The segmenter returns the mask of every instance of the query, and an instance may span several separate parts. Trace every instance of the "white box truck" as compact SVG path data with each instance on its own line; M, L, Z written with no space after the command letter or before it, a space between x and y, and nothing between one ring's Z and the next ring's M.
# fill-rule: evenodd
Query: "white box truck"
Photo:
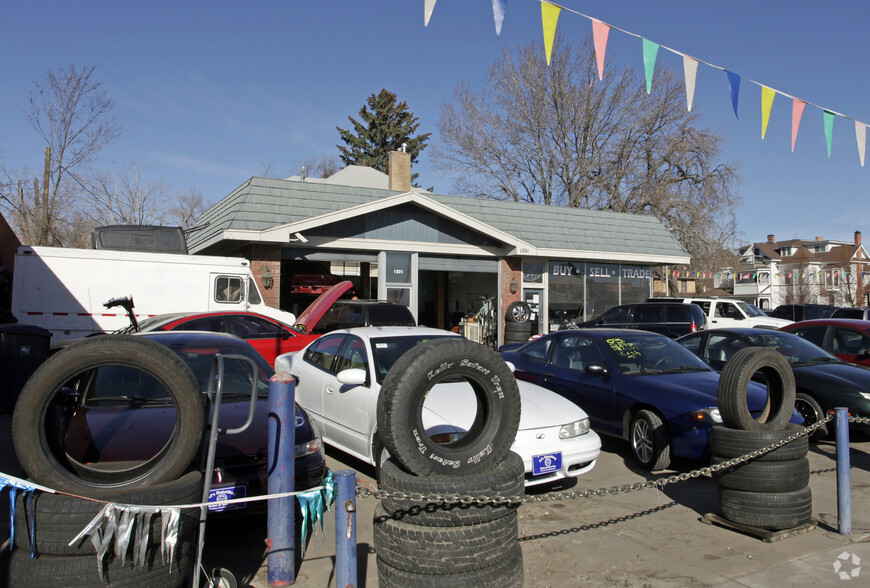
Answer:
M12 314L22 323L35 325L52 331L52 344L98 332L109 332L128 326L130 322L125 310L119 306L108 309L103 305L110 300L125 297L133 298L137 320L161 314L180 312L231 311L252 311L277 319L289 325L295 325L295 315L264 305L247 259L242 258L108 250L21 246L16 252L12 297Z

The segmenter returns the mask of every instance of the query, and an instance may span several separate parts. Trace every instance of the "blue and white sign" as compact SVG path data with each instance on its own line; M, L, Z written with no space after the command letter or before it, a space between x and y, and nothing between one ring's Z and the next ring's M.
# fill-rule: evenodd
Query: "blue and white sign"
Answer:
M240 509L245 509L246 503L230 504L226 502L233 499L244 498L247 496L247 488L244 484L239 486L235 486L220 488L214 488L210 490L208 499L209 505L208 510L212 512L219 512Z
M562 466L562 456L561 452L548 453L550 454L537 455L532 457L532 472L534 476L546 474L561 470Z

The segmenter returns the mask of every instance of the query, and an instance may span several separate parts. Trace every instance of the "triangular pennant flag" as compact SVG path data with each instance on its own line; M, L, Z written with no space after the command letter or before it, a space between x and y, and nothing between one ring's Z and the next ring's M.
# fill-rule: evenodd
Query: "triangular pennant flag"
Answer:
M806 103L798 99L793 99L792 116L792 137L791 150L794 151L795 144L802 115Z
M762 129L761 136L764 140L772 107L776 92L772 89L762 85Z
M855 125L857 144L860 162L863 168L865 161L866 133L867 126L859 121L855 121Z
M424 0L424 26L428 26L428 24L435 6L437 0Z
M499 37L502 28L502 24L504 19L507 0L492 0L493 13L496 33Z
M737 74L726 70L729 85L732 104L735 115L739 121L738 108L739 89L740 87L741 77Z
M542 1L541 6L543 32L547 64L549 65L551 60L552 46L553 46L557 24L561 9L561 7Z
M830 159L832 144L833 127L835 114L828 110L823 110L823 116L825 132L827 147L827 154Z
M608 25L598 20L592 19L592 26L594 43L594 47L597 63L599 75L599 80L603 80L603 70L605 62L605 54L610 28Z
M646 86L648 95L651 91L652 81L657 57L657 53L659 49L659 45L645 38L642 38L644 67L645 67Z
M699 61L687 55L683 55L683 60L686 88L687 100L687 107L688 111L692 111L693 100L695 88L697 72Z

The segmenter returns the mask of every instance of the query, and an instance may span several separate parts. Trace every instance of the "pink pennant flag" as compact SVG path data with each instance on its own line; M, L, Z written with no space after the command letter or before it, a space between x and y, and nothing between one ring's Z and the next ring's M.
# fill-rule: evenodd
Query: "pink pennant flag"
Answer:
M435 6L437 0L424 0L424 26L428 26L428 24Z
M865 162L866 134L867 125L858 121L855 121L855 125L857 144L861 166L863 167Z
M599 80L603 80L603 70L605 62L605 54L610 28L607 24L592 18L592 26L594 42L594 46L599 74Z
M795 98L793 101L792 116L792 135L791 150L794 151L795 144L802 115L806 103L803 101Z
M683 55L683 62L686 87L687 101L687 107L688 111L692 111L693 100L695 88L697 72L699 61L687 55Z

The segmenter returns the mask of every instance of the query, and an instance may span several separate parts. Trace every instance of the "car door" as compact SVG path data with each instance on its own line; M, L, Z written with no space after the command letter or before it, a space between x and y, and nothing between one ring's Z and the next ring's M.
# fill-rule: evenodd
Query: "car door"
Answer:
M567 398L585 410L590 418L593 428L599 431L614 434L621 431L621 422L617 423L617 410L614 400L614 390L611 378L600 373L589 373L586 368L590 365L608 366L603 354L592 338L577 334L569 333L559 337L552 345L550 359L542 375L541 385Z
M373 391L369 358L364 341L359 336L347 335L337 353L333 367L324 379L323 394L323 404L325 433L332 443L348 452L370 459L369 437L376 423L376 395ZM338 379L338 374L345 369L363 369L369 375L365 384L361 385L342 384Z
M226 316L228 332L248 342L273 366L277 355L294 350L289 330L274 322L257 316L240 314Z
M340 334L334 334L317 340L305 349L302 360L293 362L292 375L297 377L296 388L296 402L308 411L310 418L319 424L327 443L329 439L325 420L323 399L326 386L335 378L331 372L335 357L346 335Z
M851 363L856 363L866 365L870 365L870 336L860 330L834 324L831 328L831 334L830 338L831 346L828 350L839 358Z
M713 328L717 328L738 327L747 326L745 322L745 317L738 306L732 302L719 300L714 302L714 306L711 321Z

